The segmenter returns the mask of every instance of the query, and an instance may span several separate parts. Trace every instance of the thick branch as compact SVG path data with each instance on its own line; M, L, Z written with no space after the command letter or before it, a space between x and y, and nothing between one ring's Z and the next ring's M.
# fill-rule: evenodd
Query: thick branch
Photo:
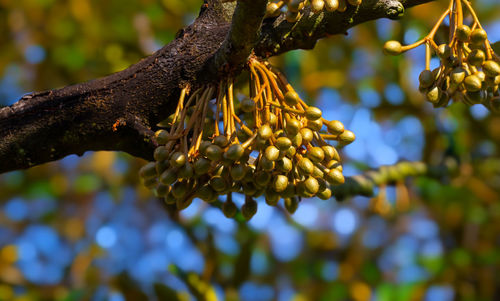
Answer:
M0 109L0 173L25 168L59 159L70 154L81 154L90 150L107 150L122 151L147 159L151 159L154 143L150 136L156 124L170 114L175 108L180 89L188 85L194 90L210 82L217 82L225 75L222 71L228 66L235 74L243 68L243 64L253 48L257 55L265 57L300 48L312 48L316 40L332 34L343 33L352 26L373 19L387 17L394 18L402 12L401 4L407 7L424 3L431 0L365 0L359 9L350 7L346 13L321 13L314 15L307 12L297 24L290 24L281 17L264 21L260 36L257 36L264 11L265 1L239 0L231 25L231 10L219 0L205 0L199 16L193 24L180 31L175 40L151 56L123 71L97 80L60 89L28 95L13 105Z
M259 39L259 33L266 10L268 0L238 0L233 16L230 30L224 42L207 65L208 74L215 74L229 71L229 69L235 70L241 70L241 67L245 64L255 45Z
M381 18L398 19L404 12L405 8L407 8L433 1L434 0L363 0L362 5L358 7L349 6L347 10L343 13L335 12L323 12L314 14L307 8L298 22L292 24L287 22L283 14L279 17L275 19L266 19L263 25L260 40L255 49L255 53L259 56L264 57L268 57L280 54L295 49L313 49L317 40L336 34L344 34L350 28L361 23Z

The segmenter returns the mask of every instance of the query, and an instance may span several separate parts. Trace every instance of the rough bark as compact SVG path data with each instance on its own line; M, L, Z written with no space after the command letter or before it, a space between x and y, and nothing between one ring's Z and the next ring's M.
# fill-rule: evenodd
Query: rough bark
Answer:
M350 7L345 13L327 13L313 14L307 11L296 25L289 24L283 17L262 20L266 1L240 0L237 5L217 0L206 0L201 8L199 17L189 26L179 31L176 39L155 53L127 69L103 78L59 89L26 95L13 105L0 109L0 173L25 168L60 159L71 154L81 155L86 151L108 150L123 151L135 156L150 159L155 145L152 136L156 124L170 114L175 108L180 90L187 85L194 89L211 82L217 82L227 74L240 72L252 50L257 56L268 57L298 48L311 49L317 40L333 34L345 33L347 29L360 23L379 18L398 18L406 8L432 0L365 0L359 8Z

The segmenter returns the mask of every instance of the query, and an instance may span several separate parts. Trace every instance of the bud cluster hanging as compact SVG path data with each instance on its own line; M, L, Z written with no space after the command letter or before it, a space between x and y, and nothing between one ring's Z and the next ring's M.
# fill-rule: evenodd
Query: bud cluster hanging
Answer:
M303 10L306 6L310 6L313 13L318 13L325 10L331 12L337 11L340 12L345 12L347 8L348 4L354 6L359 6L362 2L362 0L283 0L279 1L270 1L267 6L266 15L268 17L275 17L281 14L286 6L286 21L293 23L299 20L303 12Z
M241 209L242 214L247 220L256 213L257 204L254 198L264 195L267 205L275 206L280 199L284 199L285 207L291 212L295 211L301 197L318 197L326 200L332 197L331 185L344 184L344 178L337 148L326 141L331 140L339 147L351 143L355 138L353 132L344 129L342 122L325 120L320 109L306 104L282 75L274 71L267 63L252 59L248 63L250 96L239 99L234 95L234 78L221 82L218 87L204 87L188 96L188 89L183 89L175 113L160 125L166 127L156 132L156 140L159 144L154 153L154 161L145 165L140 172L146 186L155 190L157 196L164 197L166 204L176 204L178 209L186 208L196 196L209 203L217 201L219 196L227 195L221 210L229 217L236 215L237 209L232 200L232 193L243 193L247 198Z
M402 46L398 41L389 41L385 43L384 50L387 54L396 55L425 44L426 50L426 68L419 75L419 89L435 107L447 106L451 99L471 105L481 103L491 109L497 108L500 102L499 92L500 76L500 57L496 55L490 43L486 32L481 25L476 14L468 0L451 0L448 8L442 15L434 27L426 37L412 45ZM449 42L438 45L434 40L437 31L447 17L450 21ZM430 70L430 61L433 52L440 60L440 67ZM470 14L473 22L469 25L464 24L464 6Z

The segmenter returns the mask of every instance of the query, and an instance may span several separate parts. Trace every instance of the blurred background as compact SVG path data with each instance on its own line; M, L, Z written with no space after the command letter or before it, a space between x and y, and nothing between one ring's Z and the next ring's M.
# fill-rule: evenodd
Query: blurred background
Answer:
M336 36L320 41L313 51L294 51L272 59L272 63L284 72L304 98L320 107L326 118L340 120L357 135L357 140L343 150L344 172L349 176L405 160L421 160L431 165L439 165L450 157L459 162L458 172L452 176L436 179L421 177L378 189L376 198L356 197L340 201L334 200L304 199L292 216L282 207L269 207L260 198L258 212L249 223L225 218L221 211L198 200L182 212L167 210L138 180L137 171L145 162L122 153L88 152L81 157L69 156L60 161L29 169L0 175L0 300L305 300L436 300L500 300L500 117L492 115L480 105L469 107L458 103L444 109L433 109L417 91L418 75L425 65L425 49L419 48L399 57L385 57L381 50L385 40L396 39L408 44L424 36L448 4L445 0L410 9L401 21L379 20L350 29L347 36ZM178 30L196 19L201 0L0 0L0 105L11 105L27 92L51 89L100 77L125 68L170 42ZM497 0L476 0L474 4L492 43L500 40L500 5ZM444 40L448 30L444 28L438 35ZM243 198L234 200L241 206Z

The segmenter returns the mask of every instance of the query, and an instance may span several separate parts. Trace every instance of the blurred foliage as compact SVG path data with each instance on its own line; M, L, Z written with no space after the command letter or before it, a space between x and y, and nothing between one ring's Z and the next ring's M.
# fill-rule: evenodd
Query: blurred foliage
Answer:
M288 215L282 207L270 208L259 199L259 212L249 223L226 219L219 210L198 201L181 213L166 207L138 183L137 170L144 162L120 153L87 153L81 158L70 156L56 163L0 175L0 300L379 300L500 300L499 268L500 264L500 117L491 115L480 106L467 107L462 104L435 110L417 93L418 75L424 55L416 51L397 58L382 56L382 44L390 38L412 43L427 31L446 3L437 2L412 9L398 22L380 20L351 29L346 37L336 36L321 40L313 51L294 51L272 59L307 99L321 107L327 119L339 119L357 134L357 141L344 149L345 173L351 175L403 160L420 160L436 166L451 158L460 164L456 175L439 179L421 177L379 189L376 198L357 197L340 202L312 199L303 201L294 215ZM49 89L95 78L123 69L172 40L176 32L196 18L201 0L107 0L0 0L0 105L11 104L27 91ZM493 43L500 40L500 13L496 0L477 0L475 4ZM240 207L244 199L234 199Z

